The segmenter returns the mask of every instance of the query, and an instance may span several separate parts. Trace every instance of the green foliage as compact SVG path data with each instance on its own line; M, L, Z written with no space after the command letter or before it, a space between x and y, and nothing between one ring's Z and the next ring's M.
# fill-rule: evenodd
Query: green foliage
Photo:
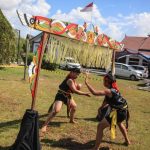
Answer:
M69 120L66 116L66 107L64 104L61 110L48 126L48 132L41 139L42 150L81 150L85 150L89 149L93 147L95 143L96 132L98 123L95 119L99 107L102 103L104 98L103 96L96 97L96 96L87 97L75 94L72 95L77 105L77 108L75 116L78 123L76 124L69 124ZM0 99L0 150L6 150L11 149L7 147L13 144L18 134L22 118L26 109L30 109L31 101L30 87L28 81L21 80L23 77L23 73L24 69L23 67L19 68L5 68L5 70L0 70L0 92L1 90ZM104 137L102 142L101 149L126 150L148 150L150 146L150 126L149 128L150 120L150 92L143 91L137 90L137 86L141 81L133 81L118 79L117 81L122 95L128 100L129 108L130 112L129 129L128 131L129 137L132 142L132 144L128 147L123 144L124 140L122 135L119 130L118 126L116 127L117 135L115 140L111 141L110 138L110 128L104 129ZM38 87L36 105L36 109L39 114L39 123L41 127L47 118L47 112L51 104L54 100L59 85L62 81L67 75L68 71L57 70L57 72L53 71L49 71L41 70ZM103 77L94 75L91 74L89 81L94 88L98 90L103 90ZM81 74L77 79L77 83L83 83L81 91L89 91L84 83L84 75Z
M16 48L16 44L15 35L12 28L10 24L3 14L1 10L0 11L0 64L8 64L12 61L14 61L16 55L15 52Z
M41 67L42 69L51 70L56 70L58 67L59 66L55 63L51 63L47 60L46 55L45 53L42 60L42 64ZM29 66L32 61L33 57L35 54L33 53L28 53L27 60L27 65ZM25 64L25 53L24 53L21 55L24 62Z
M58 67L59 66L55 63L49 63L51 62L44 60L46 59L43 59L41 67L42 69L51 70L56 70Z

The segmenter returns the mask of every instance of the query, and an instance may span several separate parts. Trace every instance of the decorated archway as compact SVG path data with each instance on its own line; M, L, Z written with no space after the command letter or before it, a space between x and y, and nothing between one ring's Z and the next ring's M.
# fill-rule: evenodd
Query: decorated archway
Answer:
M43 55L45 48L47 48L49 54L49 58L48 58L51 63L57 63L59 64L62 59L67 55L73 57L80 62L81 65L89 67L96 67L107 68L112 64L112 72L114 72L114 63L112 63L114 61L115 51L120 51L118 50L122 49L122 44L104 34L99 34L98 28L97 26L93 28L93 31L87 31L87 23L86 25L85 21L83 25L79 25L74 23L66 22L54 19L51 19L40 16L34 16L26 14L21 13L17 11L18 16L22 24L34 29L38 30L43 31L43 35L39 46L37 52L37 57L34 57L32 64L32 66L34 69L33 75L32 72L30 78L31 83L32 103L32 104L31 108L34 109L35 105L36 94L39 74Z

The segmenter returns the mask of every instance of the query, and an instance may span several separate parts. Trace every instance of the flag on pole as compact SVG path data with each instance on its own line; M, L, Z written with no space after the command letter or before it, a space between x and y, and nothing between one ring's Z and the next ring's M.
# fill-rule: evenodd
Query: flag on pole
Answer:
M89 4L79 11L82 12L91 12L93 9L93 2Z

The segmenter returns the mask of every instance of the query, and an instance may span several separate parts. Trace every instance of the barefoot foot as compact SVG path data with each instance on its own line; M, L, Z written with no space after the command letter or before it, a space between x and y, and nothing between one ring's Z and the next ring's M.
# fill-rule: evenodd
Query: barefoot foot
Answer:
M43 126L41 129L41 132L45 133L47 130L47 126Z
M70 123L76 124L77 122L74 120L70 120Z

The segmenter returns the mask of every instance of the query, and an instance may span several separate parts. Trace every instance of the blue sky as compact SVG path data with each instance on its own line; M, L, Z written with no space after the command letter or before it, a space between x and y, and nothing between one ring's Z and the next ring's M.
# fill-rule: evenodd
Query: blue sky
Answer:
M99 26L100 33L104 33L113 38L120 41L124 38L125 34L129 36L147 36L150 32L150 0L94 0L94 5L92 15L92 23ZM35 15L39 15L44 16L49 18L53 18L76 23L81 24L85 21L90 23L91 19L91 13L83 13L79 10L93 1L87 0L11 0L11 4L9 0L0 0L0 7L5 15L8 19L14 28L21 30L21 34L25 37L27 33L36 35L38 33L30 30L26 27L23 27L20 23L17 17L16 12L16 8L23 12Z
M94 2L97 5L101 12L105 17L112 16L116 16L119 14L117 13L122 13L124 15L128 15L132 13L150 12L150 0L94 0ZM64 12L68 12L74 8L76 8L80 6L84 6L83 7L87 4L93 1L85 0L74 0L70 2L67 0L48 0L47 2L51 4L52 8L51 10L51 14L57 13L56 12L56 10L60 9Z

